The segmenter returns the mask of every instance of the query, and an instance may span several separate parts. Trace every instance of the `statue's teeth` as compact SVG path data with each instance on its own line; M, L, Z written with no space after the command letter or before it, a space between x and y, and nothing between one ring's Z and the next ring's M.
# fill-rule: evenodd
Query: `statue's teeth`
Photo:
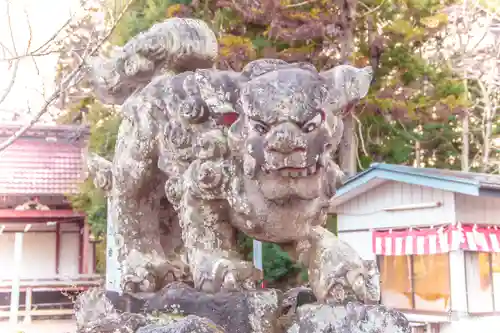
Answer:
M290 172L287 170L281 170L279 171L281 176L286 177L290 176Z
M317 167L318 166L314 165L308 168L308 174L311 175L315 173L317 168Z
M306 177L315 173L316 171L316 167L314 166L315 167L311 167L298 170L295 171L287 169L280 170L278 171L280 175L280 176L285 177L297 178L302 177Z

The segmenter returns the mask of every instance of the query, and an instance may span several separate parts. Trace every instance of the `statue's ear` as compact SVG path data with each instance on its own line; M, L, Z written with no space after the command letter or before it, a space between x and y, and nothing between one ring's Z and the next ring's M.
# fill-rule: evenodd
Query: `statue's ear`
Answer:
M324 106L334 112L341 110L350 104L365 97L367 95L373 76L373 71L371 67L358 68L348 65L341 65L320 73L320 75L324 78L327 95Z
M197 70L195 74L195 78L200 92L201 98L208 107L216 119L224 125L229 126L236 121L238 117L238 113L236 109L236 105L238 98L241 86L244 80L240 73L231 71L219 71L208 69L201 70Z

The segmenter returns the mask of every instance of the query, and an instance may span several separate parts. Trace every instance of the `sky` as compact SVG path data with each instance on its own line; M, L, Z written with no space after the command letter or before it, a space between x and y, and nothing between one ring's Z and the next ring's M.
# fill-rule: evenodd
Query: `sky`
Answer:
M79 8L79 0L0 0L0 43L9 49L12 54L14 50L7 12L10 10L10 18L13 38L15 42L15 48L19 55L26 54L28 49L34 51L49 40ZM14 112L21 114L19 121L25 121L30 118L30 110L34 113L40 109L48 96L54 92L55 88L53 84L57 59L57 54L22 58L19 64L13 87L4 102L0 104L0 121L11 120ZM4 60L9 54L4 55L0 46L0 87L0 101L10 83L14 73L13 64Z

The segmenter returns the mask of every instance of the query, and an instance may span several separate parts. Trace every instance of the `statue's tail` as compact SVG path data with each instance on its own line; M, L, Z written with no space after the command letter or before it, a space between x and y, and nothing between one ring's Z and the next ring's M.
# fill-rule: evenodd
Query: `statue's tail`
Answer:
M153 77L165 72L171 72L175 73L203 68L212 68L218 53L217 39L214 33L205 22L196 19L178 18L172 18L155 25L145 32L139 34L120 48L116 48L109 58L92 58L91 63L91 81L97 95L103 102L111 104L122 104L132 93L150 83Z

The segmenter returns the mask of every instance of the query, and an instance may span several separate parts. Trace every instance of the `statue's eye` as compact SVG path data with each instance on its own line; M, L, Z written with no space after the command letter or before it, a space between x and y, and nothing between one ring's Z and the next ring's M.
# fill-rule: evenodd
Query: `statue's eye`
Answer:
M306 133L312 132L313 131L320 126L323 121L324 117L324 115L322 111L320 111L309 121L305 123L302 127L302 130Z
M192 120L198 120L203 119L207 114L208 116L208 110L206 107L202 106L196 106L194 107L193 107L191 112Z
M254 130L260 134L264 134L268 132L269 131L269 127L264 123L259 121L253 120L251 120L250 123L251 126L253 130Z

